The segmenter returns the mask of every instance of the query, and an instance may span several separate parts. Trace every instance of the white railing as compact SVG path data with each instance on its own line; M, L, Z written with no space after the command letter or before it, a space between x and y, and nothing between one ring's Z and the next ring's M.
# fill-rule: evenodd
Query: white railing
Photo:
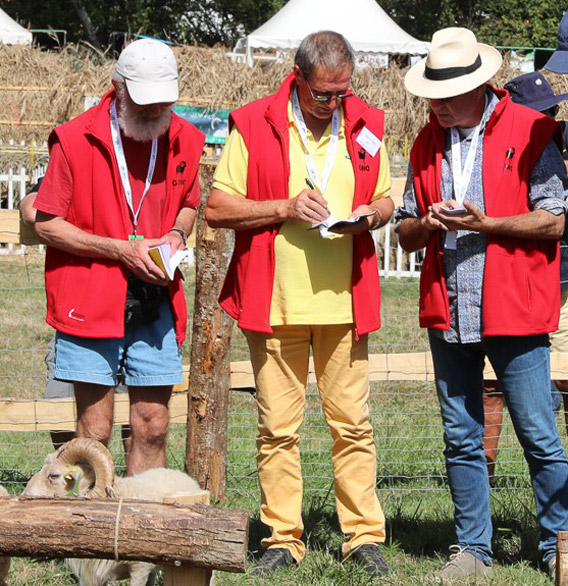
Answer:
M6 202L2 201L2 208L7 209L16 209L19 202L25 195L27 191L26 187L29 180L25 167L20 167L19 173L15 172L15 169L9 168L7 173L0 174L0 193L6 193ZM4 183L8 184L4 190Z
M29 188L28 184L30 179L25 168L20 166L19 172L12 168L9 168L6 173L0 173L0 207L3 209L13 210L18 208L18 204L26 194ZM0 245L0 254L23 254L25 250L25 245L4 244L6 245Z
M392 219L388 224L373 234L379 262L379 273L381 277L416 278L420 277L420 272L422 252L418 252L408 253L403 250L398 242L398 238L394 230L394 223Z
M29 175L25 167L20 167L19 172L13 168L9 168L6 173L0 173L0 182L1 208L10 210L17 209L19 203L41 176L45 175L47 165L37 166Z

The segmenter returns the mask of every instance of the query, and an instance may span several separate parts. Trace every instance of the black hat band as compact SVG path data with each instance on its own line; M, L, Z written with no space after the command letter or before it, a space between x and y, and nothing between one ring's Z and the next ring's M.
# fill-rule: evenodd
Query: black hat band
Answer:
M453 67L437 69L432 69L426 65L424 73L425 77L430 80L437 81L452 79L468 74L472 73L481 67L482 63L479 53L475 61L472 65L461 67Z

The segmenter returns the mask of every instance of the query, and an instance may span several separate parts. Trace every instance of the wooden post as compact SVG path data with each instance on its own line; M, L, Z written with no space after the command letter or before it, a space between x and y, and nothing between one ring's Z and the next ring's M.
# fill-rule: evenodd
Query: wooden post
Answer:
M185 506L137 500L22 498L5 498L0 498L0 556L66 558L95 558L145 561L165 565L182 565L236 572L245 572L248 541L248 511L218 508L202 505Z
M560 531L557 536L557 546L556 569L555 586L568 586L568 531Z
M212 570L208 569L172 565L164 566L164 586L212 586ZM195 495L176 495L165 498L163 502L168 503L177 503L185 506L197 504L209 505L210 501L210 495L209 491L202 491L202 493Z
M233 325L233 319L226 315L218 304L218 297L232 250L233 233L229 230L215 230L208 227L203 217L203 204L198 214L196 244L196 288L192 338L188 402L188 423L186 453L186 471L197 480L202 488L209 490L214 499L224 498L226 485L226 465L228 402L230 383L230 342ZM204 201L209 194L213 180L214 165L201 164L200 168L201 186Z

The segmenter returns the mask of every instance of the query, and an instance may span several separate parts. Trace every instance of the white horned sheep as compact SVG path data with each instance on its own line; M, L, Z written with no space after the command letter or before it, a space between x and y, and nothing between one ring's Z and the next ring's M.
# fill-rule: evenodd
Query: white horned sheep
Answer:
M130 477L115 477L112 456L106 447L98 441L87 438L76 438L60 447L55 453L48 455L42 468L29 481L21 496L31 497L57 497L76 496L96 498L121 498L161 501L167 496L178 493L196 494L202 491L194 479L180 471L163 468L155 468ZM109 581L116 580L130 579L130 586L153 586L158 568L156 565L147 562L119 561L100 559L69 559L65 562L84 586L105 586Z

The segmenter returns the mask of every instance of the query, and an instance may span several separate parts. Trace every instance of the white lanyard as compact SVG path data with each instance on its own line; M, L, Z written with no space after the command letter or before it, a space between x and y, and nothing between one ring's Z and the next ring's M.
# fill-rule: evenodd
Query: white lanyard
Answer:
M334 110L332 118L332 126L330 143L328 147L324 169L321 184L319 179L319 175L316 168L311 154L308 148L308 140L307 129L302 112L300 108L297 92L297 88L294 88L292 95L292 102L293 112L301 139L304 146L307 170L313 183L319 189L321 194L323 194L330 176L334 163L337 151L340 122L340 118L338 109Z
M478 147L482 121L473 129L471 137L471 143L468 150L465 163L462 170L462 163L460 137L459 131L454 127L450 128L451 133L452 177L455 199L460 206L462 206L467 192L473 171L474 164ZM457 247L457 232L446 232L445 243L445 248L453 250Z
M118 120L116 109L116 100L112 101L110 110L111 134L121 180L126 200L132 214L134 234L136 237L138 221L142 205L151 185L157 158L157 138L152 139L151 153L144 190L137 210L135 211L133 205L132 191L129 178L127 165L122 142Z
M471 142L463 169L462 168L461 148L459 131L454 127L451 128L452 152L452 175L455 197L458 204L462 205L469 185L473 169L477 151L481 127L481 122L472 132Z

